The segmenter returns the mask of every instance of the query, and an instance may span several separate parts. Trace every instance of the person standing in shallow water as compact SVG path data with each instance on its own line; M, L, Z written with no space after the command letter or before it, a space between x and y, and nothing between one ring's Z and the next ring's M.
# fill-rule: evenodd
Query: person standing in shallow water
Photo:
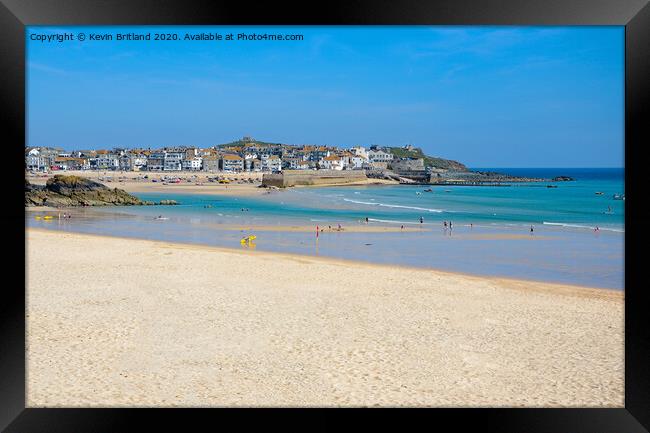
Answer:
M423 224L423 218L421 215L420 220L420 224Z
M533 235L534 231L534 229L532 225L530 227L530 234Z

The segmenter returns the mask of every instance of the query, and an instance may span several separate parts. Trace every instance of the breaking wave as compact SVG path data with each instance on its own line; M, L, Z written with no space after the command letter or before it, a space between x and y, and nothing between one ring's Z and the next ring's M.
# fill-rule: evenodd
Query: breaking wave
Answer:
M417 210L435 213L441 213L446 212L445 210L426 208L410 206L398 205L387 204L379 202L368 202L344 198L343 200L352 203L368 205L384 207L393 208L399 208L406 209Z

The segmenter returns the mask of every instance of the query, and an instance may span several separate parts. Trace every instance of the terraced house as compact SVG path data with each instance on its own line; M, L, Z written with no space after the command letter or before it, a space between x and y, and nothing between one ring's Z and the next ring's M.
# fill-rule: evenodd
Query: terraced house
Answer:
M222 168L224 171L239 172L244 170L244 158L238 155L228 154L227 155L223 155L222 160Z

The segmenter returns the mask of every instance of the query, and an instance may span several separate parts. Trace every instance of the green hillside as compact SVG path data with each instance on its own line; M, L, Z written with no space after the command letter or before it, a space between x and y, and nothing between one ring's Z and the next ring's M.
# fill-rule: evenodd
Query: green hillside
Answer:
M246 142L242 140L238 140L228 143L220 144L215 147L217 147L221 148L226 147L241 146L248 145L251 143L262 146L277 146L284 145L281 143L272 143L255 140L248 142L247 140Z
M408 150L401 147L389 147L387 148L395 157L402 158L423 158L424 160L425 167L430 167L458 171L468 171L467 167L463 164L456 161L435 157L425 155L421 148L413 148L413 150Z

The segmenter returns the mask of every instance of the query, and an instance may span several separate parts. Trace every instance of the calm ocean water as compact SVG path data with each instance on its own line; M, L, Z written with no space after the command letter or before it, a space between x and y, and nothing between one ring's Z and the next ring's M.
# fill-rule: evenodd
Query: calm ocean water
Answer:
M506 186L431 186L432 192L423 191L429 187L400 185L355 187L297 188L254 197L232 197L168 194L135 194L146 200L176 199L180 206L126 207L103 209L78 210L75 218L61 222L36 221L28 214L27 225L74 231L234 247L238 247L242 235L251 234L247 226L262 225L345 226L358 225L368 217L370 224L393 226L423 227L423 232L383 233L325 233L316 240L315 233L257 231L257 249L346 258L373 262L426 267L483 275L495 275L619 289L624 288L624 200L614 200L614 194L624 194L624 169L490 169L521 176L551 178L557 176L572 176L576 181L521 184ZM532 224L535 234L524 239L504 235L528 235ZM443 228L443 221L453 221L453 232ZM241 225L241 231L223 228ZM167 220L152 220L162 214Z

